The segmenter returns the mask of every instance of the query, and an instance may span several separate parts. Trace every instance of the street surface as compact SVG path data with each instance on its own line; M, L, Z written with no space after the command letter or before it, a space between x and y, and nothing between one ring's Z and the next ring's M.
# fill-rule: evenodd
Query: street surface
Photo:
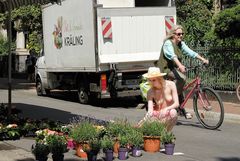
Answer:
M43 118L48 118L52 120L59 120L68 123L73 117L77 117L79 115L94 117L98 119L111 120L118 118L125 118L134 123L135 123L143 117L145 113L145 109L137 109L136 99L129 98L114 100L107 99L99 102L96 102L92 105L85 105L77 103L77 97L74 93L66 92L56 92L50 97L38 97L34 89L16 89L12 91L12 98L13 106L23 111L22 112L21 116L40 119ZM183 118L179 117L178 123L173 130L177 139L176 141L175 156L170 156L160 153L150 154L145 152L142 157L138 158L129 157L128 161L136 160L145 161L166 160L171 161L175 160L186 161L240 161L240 141L239 137L240 131L240 122L226 119L221 127L217 130L208 130L202 127L197 121L195 117L191 120L187 120ZM33 161L33 156L29 154L30 148L34 140L28 139L21 139L17 141L9 141L5 142L9 147L14 146L22 148L19 153L23 152L22 156L29 155L27 160L18 158L15 160L8 160L11 161ZM0 102L7 103L8 99L8 91L5 89L0 89ZM0 161L9 161L5 159L11 156L7 154L7 150L0 145ZM65 160L70 161L81 160L75 156L73 151L71 151L66 154ZM239 104L238 104L236 108L240 108Z

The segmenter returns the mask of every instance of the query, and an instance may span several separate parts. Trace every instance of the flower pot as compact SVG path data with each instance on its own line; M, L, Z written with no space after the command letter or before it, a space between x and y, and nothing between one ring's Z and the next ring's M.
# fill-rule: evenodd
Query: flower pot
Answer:
M114 157L113 154L113 150L106 150L105 153L105 161L113 161Z
M46 156L37 156L35 157L36 161L47 161L48 159L48 157Z
M83 145L78 143L76 145L76 155L81 158L87 158L87 153L83 151L82 146L83 148Z
M160 149L160 142L161 144L160 140L160 137L158 136L144 136L144 150L147 152L158 152Z
M116 140L116 142L114 144L113 149L114 153L118 153L120 145L118 140Z
M174 150L175 144L164 144L165 146L165 153L168 155L173 155L174 154Z
M91 151L87 152L87 157L88 161L97 161L97 155L98 153L94 151Z
M134 157L138 157L142 155L141 148L139 147L133 147L132 152L132 156Z
M118 156L119 160L126 160L128 157L128 149L126 148L122 148L120 147L118 152Z
M64 159L64 155L62 154L53 154L52 157L53 161L63 161Z

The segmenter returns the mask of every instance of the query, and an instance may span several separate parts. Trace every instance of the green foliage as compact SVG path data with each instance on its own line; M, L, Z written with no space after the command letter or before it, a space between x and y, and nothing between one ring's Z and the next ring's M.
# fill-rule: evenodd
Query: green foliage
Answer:
M64 136L56 135L48 135L46 138L47 143L49 147L50 151L53 155L60 155L68 151L67 148L67 141L65 137Z
M83 122L76 125L71 129L70 133L70 137L75 141L78 143L86 142L92 140L96 138L98 138L99 134L97 130L93 125L93 124L87 121L85 122Z
M30 35L29 33L29 41L27 47L29 50L34 50L37 52L35 53L40 53L40 52L42 48L42 40L41 42L42 38L42 35L37 33L35 30L34 33L33 31Z
M24 31L28 31L31 32L36 31L40 32L42 27L41 10L41 9L40 5L30 5L26 6L23 6L19 8L12 11L12 20L15 21L22 20L20 21L18 26L15 26L16 30Z
M214 20L215 24L215 30L214 30L217 36L221 39L229 38L233 39L236 38L240 39L240 31L239 33L240 25L240 4L232 8L226 9L219 13L220 14L216 16Z
M36 158L40 157L47 156L50 152L49 148L47 144L37 143L34 145L33 144L31 150L34 155Z
M141 130L144 136L162 136L163 132L167 129L166 128L165 124L162 123L158 121L151 121L153 122L147 121L149 122L144 122L144 123L141 128Z
M166 144L172 143L170 144L174 144L176 139L175 135L171 132L165 131L164 133L163 131L162 142Z
M200 42L204 42L204 38L205 34L206 33L211 30L212 24L212 19L211 21L212 14L206 5L200 1L196 1L188 2L187 1L185 2L177 3L177 10L178 24L181 24L184 28L186 31L185 41L188 42L199 40Z
M5 39L1 33L0 34L0 55L7 55L8 51L8 43L6 37Z
M0 24L4 23L6 20L6 14L0 13Z
M143 133L139 130L135 128L134 128L128 133L129 139L128 137L129 141L129 144L133 146L134 147L140 147L143 143Z
M120 147L125 148L127 148L129 144L129 135L119 135L118 138L120 146Z
M107 135L111 136L112 137L118 137L120 135L126 135L127 132L128 134L129 129L130 131L132 127L131 126L129 122L126 121L128 120L115 120L114 122L110 122L106 127L106 131Z
M96 154L100 151L101 145L101 141L99 139L95 138L91 140L88 142L88 146L87 143L84 147L83 145L83 150L86 152L90 152L90 151Z
M10 128L9 130L8 128L7 134L10 139L15 139L20 138L20 135L19 128Z
M101 139L101 148L104 150L112 150L113 148L114 143L113 138L110 137L106 135Z

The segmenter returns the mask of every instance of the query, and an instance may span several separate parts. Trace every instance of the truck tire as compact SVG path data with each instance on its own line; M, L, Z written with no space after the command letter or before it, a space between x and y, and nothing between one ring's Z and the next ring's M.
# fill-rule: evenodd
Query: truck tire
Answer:
M38 96L43 96L44 94L42 86L42 84L41 80L37 79L36 82L36 91Z
M79 101L81 104L85 104L89 103L89 96L86 89L82 87L80 87L78 91L78 95Z
M48 89L43 89L42 83L40 79L38 78L36 81L36 91L38 96L50 95L50 90Z

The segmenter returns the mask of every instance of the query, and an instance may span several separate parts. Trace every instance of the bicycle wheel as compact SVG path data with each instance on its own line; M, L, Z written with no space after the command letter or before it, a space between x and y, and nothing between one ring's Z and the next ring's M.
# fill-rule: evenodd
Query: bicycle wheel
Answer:
M236 89L236 93L239 100L240 102L240 84L239 84Z
M224 107L222 101L220 97L212 88L206 87L201 87L201 90L197 92L196 93L193 100L194 109L196 116L199 121L205 128L210 129L216 129L222 125L224 118Z

